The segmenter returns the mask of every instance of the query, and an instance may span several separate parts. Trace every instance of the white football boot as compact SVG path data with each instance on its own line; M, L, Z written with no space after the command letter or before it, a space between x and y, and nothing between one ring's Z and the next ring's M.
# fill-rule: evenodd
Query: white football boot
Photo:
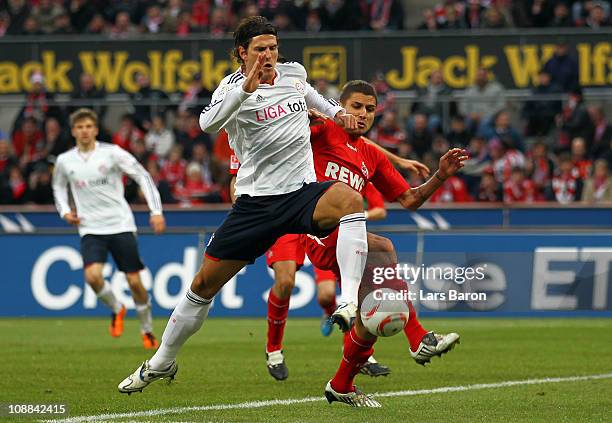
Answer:
M330 317L331 324L337 324L344 333L350 330L353 324L356 317L357 311L356 305L351 302L347 303L340 303Z
M355 386L355 391L347 393L337 393L331 386L331 381L329 381L326 386L325 391L325 396L330 404L335 401L342 402L354 407L363 407L380 408L381 404L375 400L369 395L364 393Z
M155 370L150 368L148 360L147 360L130 375L121 382L118 386L118 392L130 394L133 392L141 391L151 383L157 380L167 378L169 383L173 380L178 370L178 366L174 360L167 369L161 370Z
M456 344L460 343L460 336L456 333L451 333L444 335L435 333L431 331L424 336L415 352L411 350L410 351L412 358L419 364L424 365L430 362L432 357L442 355L453 349Z

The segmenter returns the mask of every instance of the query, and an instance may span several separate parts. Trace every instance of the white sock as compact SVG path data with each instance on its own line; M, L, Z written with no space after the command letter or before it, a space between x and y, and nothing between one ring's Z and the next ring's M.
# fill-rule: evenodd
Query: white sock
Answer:
M360 212L344 216L340 220L336 254L341 276L341 289L340 302L351 302L358 305L358 291L365 267L367 259L368 247L367 240L366 221L364 213Z
M104 281L104 285L101 291L96 294L99 299L113 311L113 313L119 313L122 307L122 305L116 298L109 283L106 281Z
M199 330L208 314L212 299L205 299L194 293L189 289L186 295L179 303L173 312L164 331L161 344L156 352L149 362L151 368L160 370L165 369L176 359L178 352L187 339Z
M136 311L140 322L141 332L142 334L149 333L153 333L152 318L152 313L151 309L152 309L150 301L146 301L148 302L144 304L135 304Z

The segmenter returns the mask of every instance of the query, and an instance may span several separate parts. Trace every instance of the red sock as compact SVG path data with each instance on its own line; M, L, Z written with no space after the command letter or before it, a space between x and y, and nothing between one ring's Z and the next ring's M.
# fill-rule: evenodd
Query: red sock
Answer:
M410 314L409 319L404 329L404 333L405 333L409 341L410 347L413 352L417 349L423 337L428 333L421 325L417 317L417 314L412 302L408 302L409 310Z
M319 304L324 311L324 312L327 316L331 316L336 309L337 307L335 296L334 297L332 301L329 305L325 306L319 302Z
M271 289L269 296L268 303L268 321L267 344L267 352L277 351L281 349L284 330L288 314L290 297L284 299L280 299L274 295Z
M372 347L377 340L371 341L364 340L358 337L354 326L349 333L345 335L344 342L343 357L337 372L331 382L331 385L334 390L341 393L346 393L354 390L353 384L354 376L358 373L360 368L374 352Z

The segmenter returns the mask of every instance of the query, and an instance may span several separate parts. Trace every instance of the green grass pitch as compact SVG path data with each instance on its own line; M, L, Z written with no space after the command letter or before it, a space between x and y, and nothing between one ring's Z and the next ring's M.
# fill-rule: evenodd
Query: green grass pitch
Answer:
M114 340L108 336L106 319L0 319L2 377L0 381L0 403L67 403L72 417L160 410L150 415L130 414L105 421L339 422L558 421L612 421L612 378L514 386L380 398L382 409L355 409L339 403L329 405L322 397L324 385L333 375L341 356L341 336L337 331L328 339L319 335L318 320L290 318L287 325L284 348L290 375L285 382L274 381L267 373L264 355L265 319L209 319L198 333L187 342L180 355L177 379L171 385L157 381L143 392L128 396L117 393L116 384L152 354L141 347L136 319L128 319L123 337ZM612 319L425 319L424 327L442 332L455 331L461 333L461 343L456 349L424 368L414 363L409 355L403 334L380 340L375 347L377 359L392 368L392 375L374 379L359 374L355 383L368 393L427 389L522 380L612 373ZM286 405L271 405L255 408L169 412L170 408L244 403L261 400L309 398L314 396L322 400ZM1 421L13 422L37 420L31 417L5 417ZM160 336L166 319L156 319L156 331Z

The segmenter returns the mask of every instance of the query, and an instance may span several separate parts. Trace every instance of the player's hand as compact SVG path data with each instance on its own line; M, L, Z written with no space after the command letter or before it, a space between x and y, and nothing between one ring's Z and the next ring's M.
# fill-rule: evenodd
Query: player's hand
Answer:
M439 168L437 172L440 178L445 179L454 174L460 169L464 166L464 162L469 158L468 154L465 150L458 148L453 148L440 158L439 163Z
M424 178L429 176L431 170L427 166L420 162L415 160L401 158L394 163L400 169L416 173L418 175Z
M150 224L156 234L160 234L165 231L166 227L165 219L164 219L163 215L154 215L150 217Z
M308 115L310 119L330 119L328 118L330 117L325 114L314 108L309 108L308 111Z
M358 125L357 126L357 121L354 115L346 113L340 110L334 117L335 122L341 127L345 129L357 129Z
M63 218L68 224L73 225L79 225L80 223L80 219L74 211L69 212L71 213L66 213L63 217Z
M260 53L255 63L248 74L242 86L243 90L247 93L252 93L258 88L261 79L263 75L263 68L265 61L265 53Z

